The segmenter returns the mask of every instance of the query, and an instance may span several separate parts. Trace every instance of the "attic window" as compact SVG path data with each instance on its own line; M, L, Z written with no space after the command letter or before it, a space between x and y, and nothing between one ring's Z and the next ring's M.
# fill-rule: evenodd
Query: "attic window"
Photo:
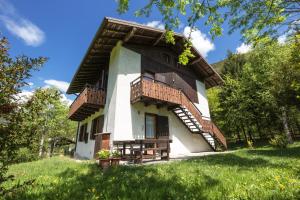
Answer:
M168 64L170 64L170 55L166 53L163 53L162 56L163 61Z

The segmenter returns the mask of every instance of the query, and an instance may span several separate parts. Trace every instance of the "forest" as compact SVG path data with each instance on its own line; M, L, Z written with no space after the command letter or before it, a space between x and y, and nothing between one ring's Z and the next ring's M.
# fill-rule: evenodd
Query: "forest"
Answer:
M226 59L213 65L221 74L224 80L224 85L221 87L213 88L208 91L208 95L212 117L225 133L229 141L238 142L244 141L250 144L258 140L268 140L275 137L282 137L292 144L294 137L299 136L300 126L300 58L299 39L295 36L282 45L276 42L258 45L249 52L244 54L235 54L229 51Z

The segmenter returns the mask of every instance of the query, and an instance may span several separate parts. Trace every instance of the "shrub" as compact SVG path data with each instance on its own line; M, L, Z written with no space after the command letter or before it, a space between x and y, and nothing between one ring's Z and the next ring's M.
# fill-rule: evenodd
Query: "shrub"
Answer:
M277 134L279 135L275 135L274 138L272 138L269 142L271 145L277 148L286 148L288 144L288 140L286 136L282 134Z
M121 157L121 153L118 151L113 151L112 153L112 157L115 158L120 158Z
M33 152L33 151L25 147L24 148L20 148L17 152L17 153L14 159L13 160L14 163L28 162L33 161L38 159L38 154L37 152Z
M101 159L108 159L110 157L110 153L109 150L100 150L97 154L100 160Z

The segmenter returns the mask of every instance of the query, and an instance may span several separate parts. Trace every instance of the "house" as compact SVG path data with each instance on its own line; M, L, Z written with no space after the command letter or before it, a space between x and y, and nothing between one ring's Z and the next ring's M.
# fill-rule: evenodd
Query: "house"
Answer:
M127 149L127 143L133 149L135 144L141 144L141 148L149 147L143 154L148 154L150 150L162 150L164 147L158 147L161 141L167 141L167 150L168 156L187 154L193 152L214 151L221 147L226 148L226 139L218 128L210 119L210 113L206 93L206 89L222 84L222 79L193 46L192 51L195 56L185 67L178 63L178 57L184 48L185 36L175 33L175 45L165 43L164 37L165 31L132 22L106 17L103 21L72 80L67 93L78 95L70 107L69 119L78 121L78 126L76 146L76 157L92 159L99 149L113 149L120 145ZM149 144L153 143L155 147Z

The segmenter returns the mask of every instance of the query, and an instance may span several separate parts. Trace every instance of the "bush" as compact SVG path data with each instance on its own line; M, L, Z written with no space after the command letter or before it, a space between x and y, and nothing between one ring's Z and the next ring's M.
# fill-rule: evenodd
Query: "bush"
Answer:
M110 151L108 150L102 150L97 153L97 154L100 160L101 159L108 159L110 156Z
M288 140L286 136L281 134L277 134L279 135L275 135L274 138L272 138L269 142L271 145L277 148L286 148L288 144Z
M121 153L118 151L113 151L111 156L114 158L120 158L121 157Z
M13 162L15 163L28 162L33 161L38 159L38 153L36 152L31 152L33 151L25 147L24 148L20 148L17 152L16 157L15 157Z

